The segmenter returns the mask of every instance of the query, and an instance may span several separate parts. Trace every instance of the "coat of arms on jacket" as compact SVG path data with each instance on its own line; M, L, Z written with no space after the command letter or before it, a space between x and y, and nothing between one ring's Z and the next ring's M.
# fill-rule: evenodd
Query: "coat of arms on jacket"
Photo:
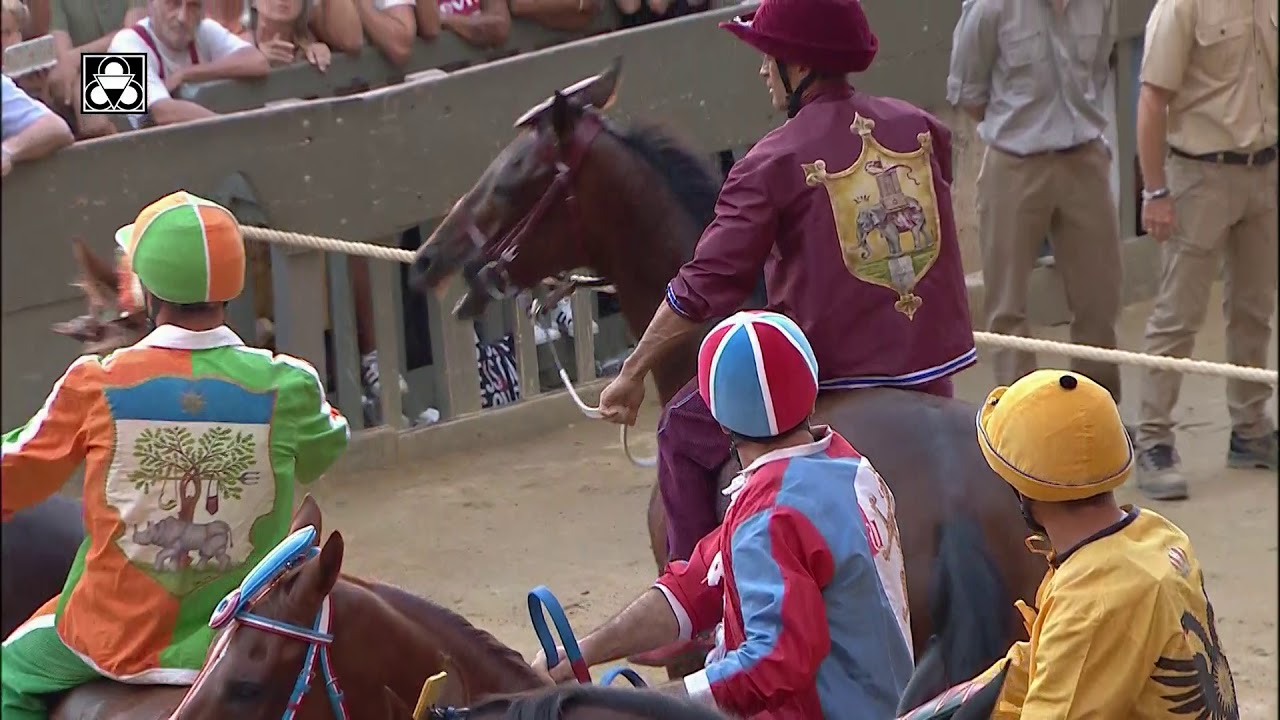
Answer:
M272 534L254 524L273 509L277 495L271 463L271 422L276 399L274 392L249 390L222 378L192 378L158 375L136 385L106 390L114 421L117 452L106 482L106 500L118 512L126 530L115 541L125 556L138 569L177 597L185 596L249 561L252 551Z
M808 185L824 185L831 203L844 262L851 274L863 281L889 289L898 295L894 308L911 318L923 302L914 292L915 287L936 261L939 253L940 226L931 158L933 137L927 132L916 135L920 146L915 152L901 153L882 147L873 136L874 120L857 115L850 129L862 138L862 147L858 157L849 168L829 173L824 160L803 164Z

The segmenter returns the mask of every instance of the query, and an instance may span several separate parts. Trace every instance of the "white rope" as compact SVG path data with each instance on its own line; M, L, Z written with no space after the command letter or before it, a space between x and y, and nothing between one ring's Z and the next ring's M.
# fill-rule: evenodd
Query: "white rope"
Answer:
M1172 371L1187 374L1220 377L1277 386L1280 382L1280 373L1274 370L1184 358L1160 356L1107 348L975 331L973 335L978 345L1032 352L1042 352L1065 356L1070 358L1144 367L1151 369Z
M264 242L365 257L407 264L412 264L416 253L410 250L367 243L346 241L337 239L282 231L254 226L242 226L243 235L246 239Z
M1054 354L1074 359L1095 361L1196 375L1227 378L1276 386L1280 384L1280 373L1274 370L1184 358L1169 357L1040 339L973 331L975 343L980 346ZM282 231L254 226L243 226L244 237L251 240L358 256L407 264L412 263L416 252L392 247ZM578 394L565 371L561 368L560 377L573 400L586 417L596 419L601 417L599 408L587 405ZM636 458L628 446L628 426L622 425L620 435L624 451L630 461L641 467L655 467L657 458Z

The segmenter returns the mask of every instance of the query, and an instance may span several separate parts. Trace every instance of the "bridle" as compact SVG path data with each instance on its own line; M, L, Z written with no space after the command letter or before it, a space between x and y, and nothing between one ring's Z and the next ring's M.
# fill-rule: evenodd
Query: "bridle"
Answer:
M303 642L309 646L281 720L292 720L311 689L317 663L323 675L325 686L335 720L349 720L343 693L337 681L329 653L334 637L332 633L332 604L329 596L325 597L311 627L304 627L259 615L251 611L254 605L273 590L288 573L320 553L314 544L317 532L313 526L307 526L294 532L265 556L245 578L239 587L226 596L216 607L209 622L210 628L226 629L211 652L211 660L207 663L169 720L179 720L182 711L198 691L207 675L222 658L234 632L242 626Z
M476 224L468 209L461 219L464 228L484 263L467 281L472 292L480 292L495 300L505 300L526 288L535 296L528 313L534 322L543 322L547 311L555 307L557 301L579 287L603 287L609 283L602 278L585 276L570 272L561 273L553 279L558 286L547 296L539 290L544 278L513 275L512 264L517 258L521 241L537 227L551 209L561 203L567 204L573 220L575 242L579 257L585 257L586 226L574 189L579 171L592 145L605 128L607 120L593 107L582 108L571 135L566 139L540 145L538 153L539 161L554 167L555 175L550 184L528 212L508 231L496 239L488 237ZM579 409L590 419L602 418L599 408L587 405L577 392L555 346L551 343L550 350L562 383ZM656 458L637 458L630 450L627 425L620 425L620 438L625 454L632 463L640 467L656 467Z
M539 226L551 209L562 203L569 207L575 226L574 238L579 252L585 249L585 226L574 190L576 179L589 150L604 128L605 119L591 107L581 108L581 114L569 138L541 144L537 155L539 162L552 167L555 173L552 181L533 206L511 229L495 239L488 236L477 226L469 213L463 218L465 230L485 264L469 280L472 290L480 290L496 301L506 299L520 288L534 287L542 278L513 275L512 265L517 258L521 241Z

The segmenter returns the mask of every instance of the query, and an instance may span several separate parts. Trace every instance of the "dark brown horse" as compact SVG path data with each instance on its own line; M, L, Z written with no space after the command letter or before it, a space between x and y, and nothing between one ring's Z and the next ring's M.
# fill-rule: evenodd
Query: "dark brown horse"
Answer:
M508 695L546 686L546 681L529 667L521 655L452 612L393 586L368 582L340 574L343 546L341 534L334 532L317 558L290 572L253 610L264 617L309 627L324 596L330 597L334 637L331 647L334 674L344 694L351 719L396 717L388 692L410 706L416 703L425 680L440 670L448 673L441 702L460 706L492 696ZM225 645L220 662L214 663L181 716L182 720L221 719L229 717L279 719L302 664L305 643L250 628L239 628ZM57 701L51 717L57 720L165 720L178 706L187 688L131 686L101 680L78 688ZM303 699L297 720L332 718L323 684L317 684ZM294 527L321 526L320 511L308 495L295 515ZM46 529L67 530L61 522ZM42 516L53 522L64 514Z
M530 111L518 123L518 133L418 251L410 276L416 288L434 290L460 272L469 288L453 311L464 320L483 311L490 299L508 297L577 268L591 268L615 287L622 313L633 336L640 336L664 296L666 284L689 258L700 233L712 217L719 182L702 159L664 132L653 128L617 129L599 112L616 94L619 64ZM954 567L947 574L955 584L952 601L964 593L989 593L997 599L995 641L960 667L950 667L944 676L961 681L1003 652L1008 642L1025 635L1013 600L1033 597L1046 566L1024 548L1025 528L1013 493L986 465L975 440L975 405L899 389L878 388L827 393L818 399L817 416L833 426L873 462L895 494L917 658L934 633L935 616L927 602L945 581L935 564L945 527L951 519L979 528L971 564L994 564L1000 589L975 587L973 577ZM654 380L664 405L694 376L698 337L693 337L654 369ZM656 562L666 561L666 534L656 486L649 507L651 541Z

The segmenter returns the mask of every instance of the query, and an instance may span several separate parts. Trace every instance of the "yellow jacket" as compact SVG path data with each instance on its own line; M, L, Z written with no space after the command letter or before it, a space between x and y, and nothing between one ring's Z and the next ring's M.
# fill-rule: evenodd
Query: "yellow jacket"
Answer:
M1031 640L1015 644L1006 656L972 682L947 694L969 696L979 687L1003 674L1003 683L991 720L1022 718L1038 720L1192 720L1239 720L1231 670L1220 646L1213 613L1204 588L1203 573L1185 533L1157 513L1126 506L1127 517L1061 557L1050 557L1051 565L1037 593L1035 609L1018 602Z

